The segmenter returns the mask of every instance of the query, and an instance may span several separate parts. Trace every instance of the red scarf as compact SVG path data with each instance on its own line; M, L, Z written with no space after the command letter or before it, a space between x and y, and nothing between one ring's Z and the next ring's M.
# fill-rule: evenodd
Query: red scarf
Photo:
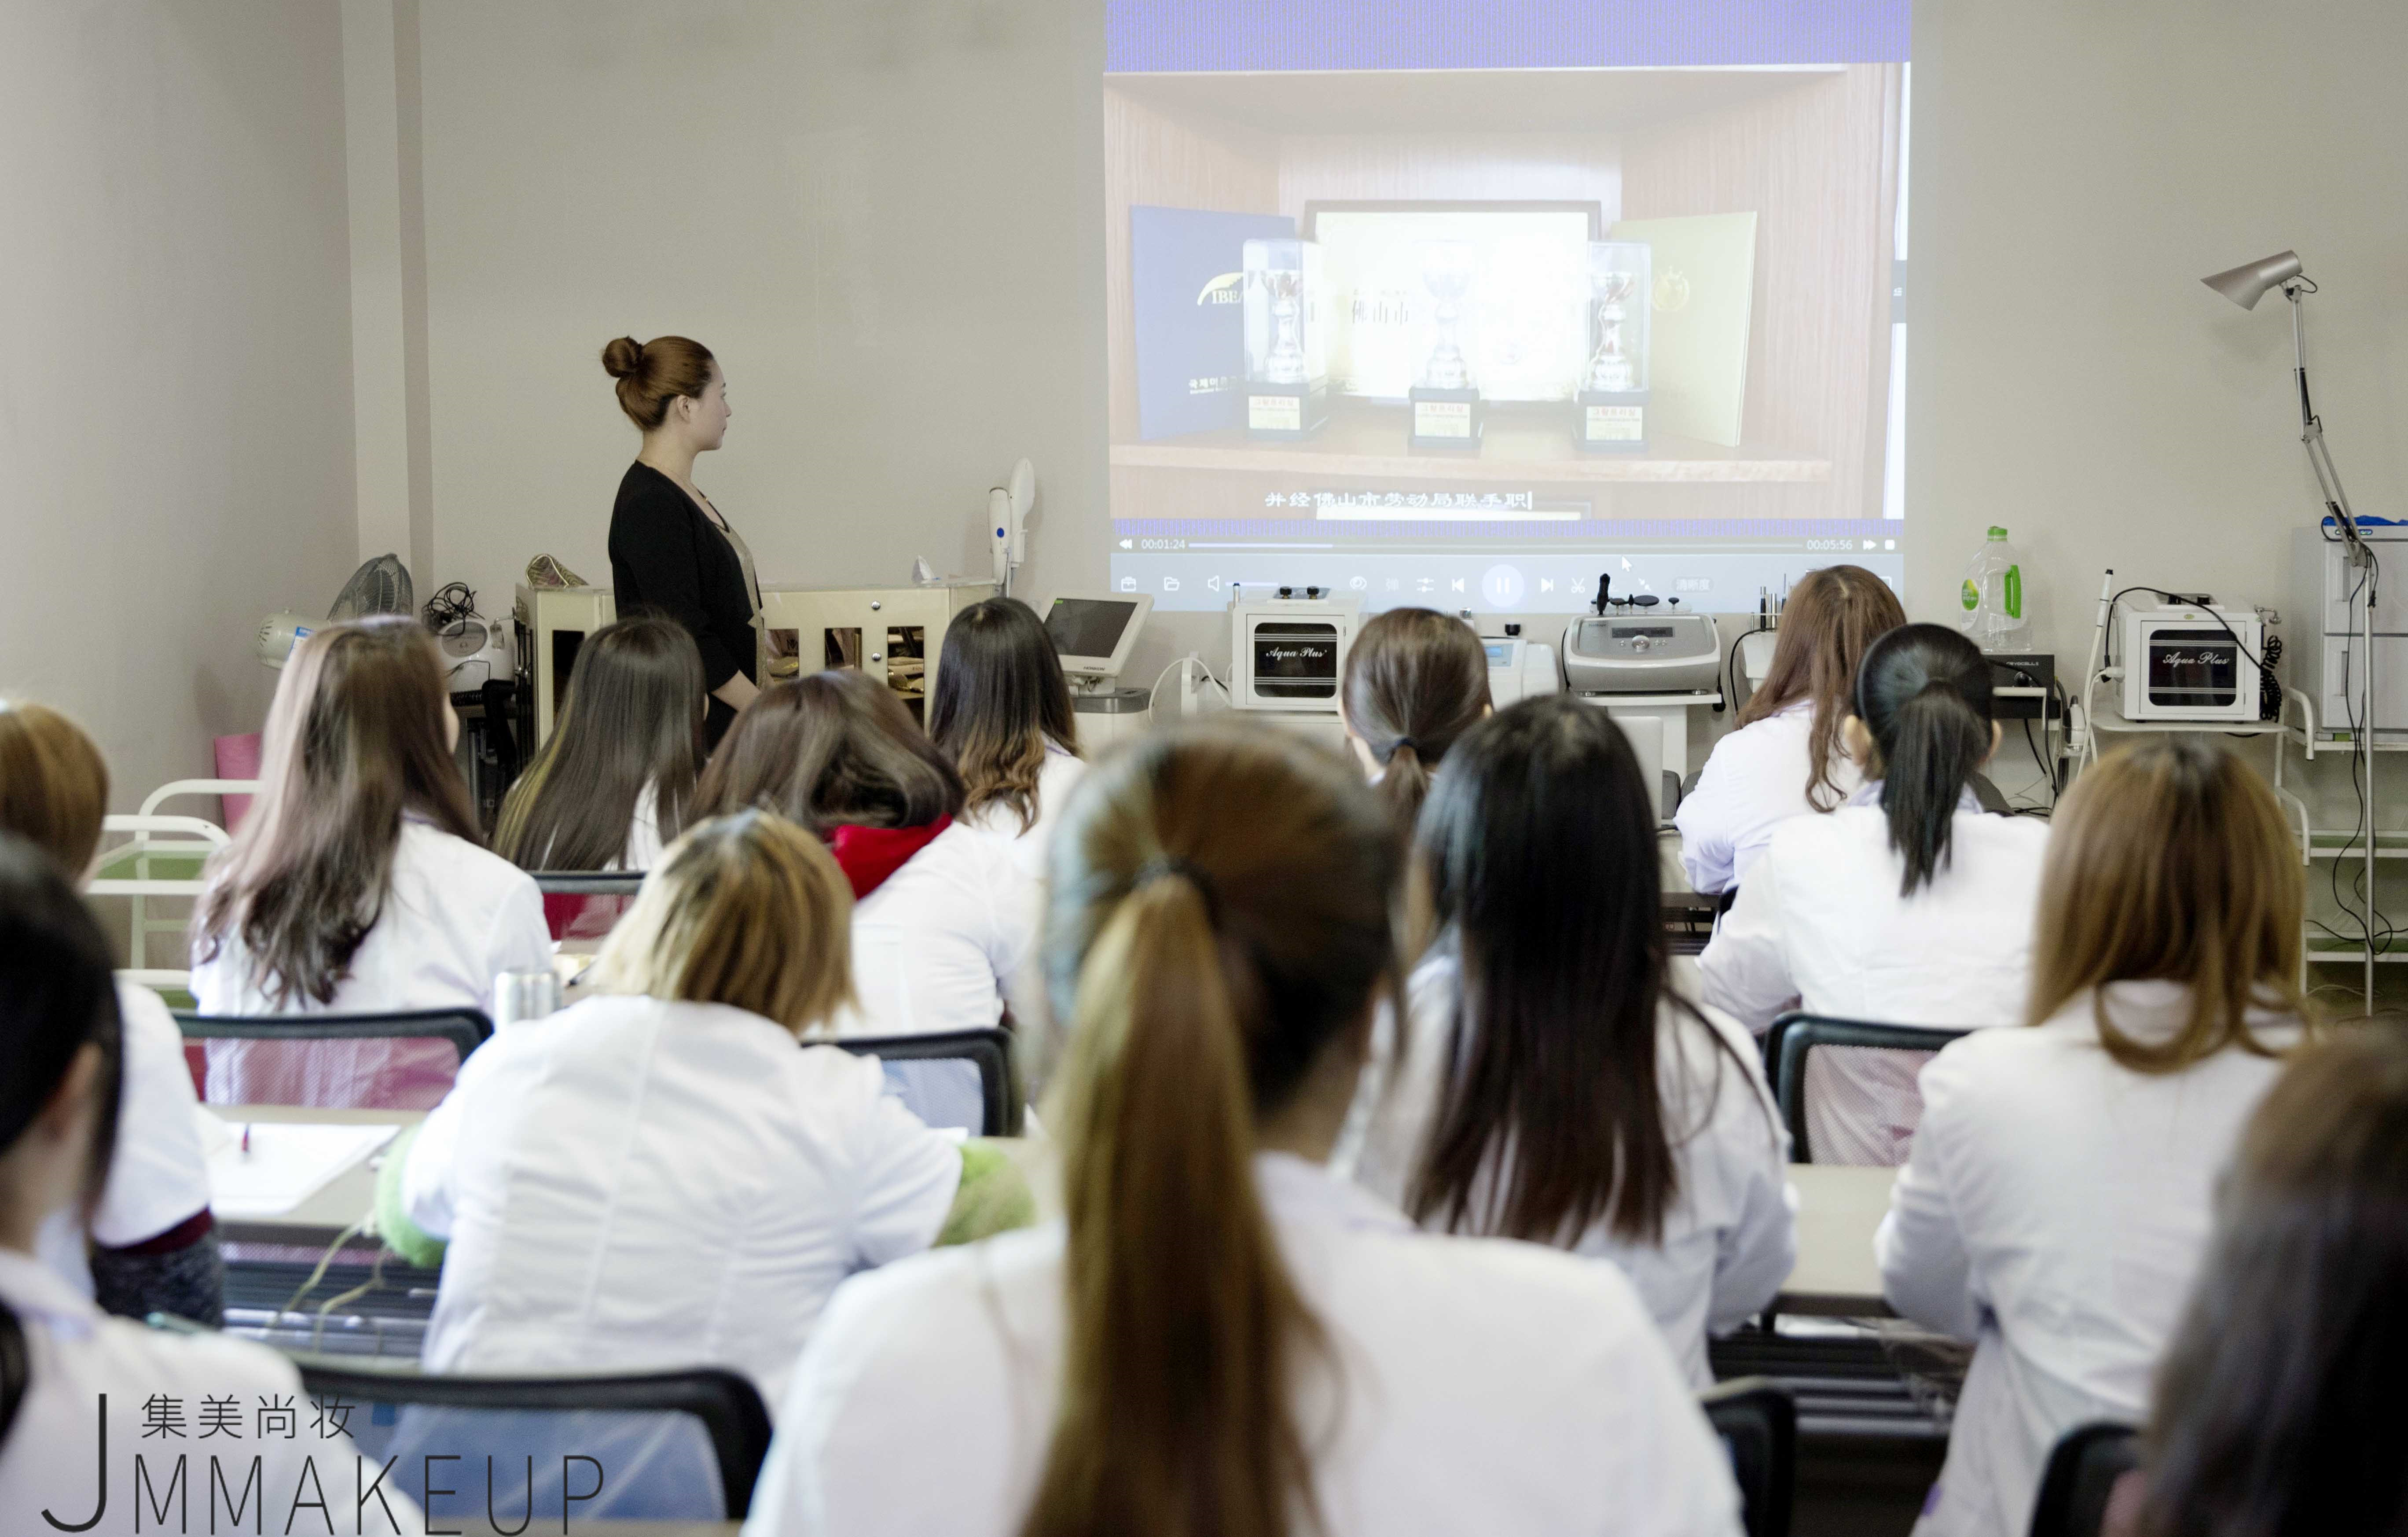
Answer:
M829 848L850 882L856 901L864 899L908 861L952 825L951 816L941 816L927 825L896 828L884 828L838 824L827 840Z

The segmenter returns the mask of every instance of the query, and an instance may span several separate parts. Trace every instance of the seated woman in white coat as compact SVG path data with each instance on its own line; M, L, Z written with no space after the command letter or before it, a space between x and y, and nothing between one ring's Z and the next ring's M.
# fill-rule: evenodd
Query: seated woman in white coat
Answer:
M928 708L928 736L964 780L964 823L1005 845L1032 881L1042 882L1048 842L1068 794L1088 768L1079 752L1071 697L1054 643L1034 611L1017 599L996 596L968 607L947 625Z
M497 973L548 970L552 953L539 893L529 876L484 848L452 750L458 734L434 639L412 618L380 617L319 629L297 645L280 680L265 729L261 790L230 846L213 857L195 916L192 989L203 1013L253 1016L470 1008L491 1014ZM425 1110L438 1101L453 1078L457 1057L446 1041L405 1039L305 1042L226 1040L208 1041L207 1096L212 1102Z
M702 823L671 846L595 964L598 996L497 1036L470 1058L453 1090L388 1163L385 1210L428 1261L421 1236L450 1242L423 1358L427 1371L489 1373L722 1366L750 1374L772 1403L831 1290L850 1272L922 1251L937 1240L964 1180L964 1152L888 1096L878 1063L830 1046L798 1047L849 996L848 890L832 859L811 836L771 813L750 812Z
M2408 1369L2408 1333L2401 1328L2400 1300L2408 1288L2408 1037L2387 1026L2346 1031L2297 1056L2256 1112L2219 1193L2216 1232L2184 1318L2157 1372L2143 1456L2145 1486L2134 1524L2106 1526L2117 1537L2278 1537L2282 1534L2393 1533L2408 1530L2408 1464L2399 1454L2397 1386Z
M1673 819L1682 838L1681 861L1694 891L1716 896L1742 883L1776 826L1794 817L1831 811L1843 803L1862 780L1839 734L1860 660L1874 639L1906 622L1902 607L1885 582L1860 567L1842 565L1810 571L1792 590L1783 613L1768 676L1737 715L1736 727L1714 745L1696 784L1681 802Z
M855 899L852 933L855 1004L838 1014L838 1032L848 1036L920 1034L995 1026L1034 946L1038 914L1037 883L1010 849L964 824L965 790L958 772L920 729L890 688L857 670L842 668L772 685L745 711L710 762L697 796L699 813L712 816L752 806L774 810L821 836L844 871Z
M682 828L704 758L704 724L708 703L701 657L690 631L671 619L640 613L597 629L580 646L554 728L504 799L496 827L494 851L527 870L570 871L648 870Z
M2022 1537L2049 1448L2065 1430L2090 1419L2140 1420L2153 1372L2190 1290L2209 1237L2214 1189L2242 1130L2299 1037L2303 879L2296 847L2272 791L2250 766L2210 740L2167 736L2113 754L2078 779L2055 818L2037 933L2028 1028L1979 1030L1941 1051L1922 1072L1923 1118L1875 1244L1888 1302L1905 1318L1976 1343L1943 1465L1918 1537Z
M1870 646L1860 668L1844 740L1873 779L1830 815L1796 819L1779 827L1698 961L1707 998L1760 1034L1784 1008L1863 1022L1964 1028L2021 1023L2048 826L2036 820L1984 813L1967 786L1998 744L1989 664L1971 640L1953 629L1918 624L1893 630ZM1827 1046L1808 1054L1807 1148L1813 1162L1893 1166L1902 1161L1920 1110L1914 1086L1921 1053Z
M1408 1041L1394 1085L1382 1095L1367 1072L1366 1092L1379 1097L1356 1178L1436 1230L1518 1237L1613 1262L1635 1285L1694 1386L1711 1385L1706 1341L1759 1313L1775 1296L1796 1256L1785 1186L1786 1141L1747 1032L1673 990L1661 920L1652 796L1627 740L1603 711L1560 695L1517 703L1465 735L1420 823L1440 940L1411 979Z
M222 1312L223 1269L210 1208L211 1196L182 1036L163 999L152 990L119 978L114 990L122 1025L122 1099L107 1184L87 1225L63 1210L42 1229L41 1256L53 1269L111 1314L139 1318L158 1311L216 1327ZM97 746L73 721L43 705L0 700L0 832L22 837L50 855L63 871L79 877L93 867L103 829L110 780Z
M1364 1059L1375 1000L1391 984L1399 848L1386 811L1353 772L1283 732L1158 733L1097 765L1054 843L1046 967L1059 1015L1075 1023L1057 1102L1067 1221L849 1280L802 1357L752 1511L750 1534L1186 1532L1256 1537L1445 1531L1727 1534L1741 1530L1728 1463L1630 1285L1613 1270L1529 1244L1434 1236L1324 1169Z
M0 833L0 1505L10 1531L78 1530L103 1537L177 1530L141 1497L165 1487L184 1445L193 1445L190 1511L206 1498L207 1449L198 1443L143 1441L147 1405L169 1399L195 1416L205 1397L235 1396L247 1412L256 1402L308 1403L293 1363L268 1348L222 1337L173 1335L105 1315L90 1299L36 1257L38 1233L61 1217L79 1229L108 1185L120 1102L120 1027L108 944L65 873L32 843ZM222 1470L234 1489L254 1475L261 1487L245 1489L256 1522L308 1529L326 1506L360 1513L360 1531L423 1532L419 1513L369 1469L364 1480L348 1437L229 1439ZM147 1450L151 1485L137 1487L133 1458Z
M1423 608L1389 609L1365 623L1350 645L1340 703L1348 745L1387 803L1403 836L1409 839L1439 768L1458 739L1492 711L1486 653L1473 628L1458 618Z

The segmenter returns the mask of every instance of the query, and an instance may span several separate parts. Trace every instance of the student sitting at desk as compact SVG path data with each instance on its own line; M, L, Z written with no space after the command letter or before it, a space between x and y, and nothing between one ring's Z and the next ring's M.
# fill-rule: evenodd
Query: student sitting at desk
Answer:
M888 687L856 669L824 671L770 686L744 711L709 764L697 794L697 815L710 816L755 806L774 810L823 837L848 879L855 901L851 929L855 1005L838 1014L838 1034L865 1036L915 1034L994 1027L1033 946L1038 915L1037 883L1008 847L963 824L963 780Z
M199 1414L203 1399L232 1396L241 1403L308 1403L294 1364L266 1347L218 1336L182 1337L108 1316L36 1257L39 1232L59 1217L79 1231L94 1199L107 1200L120 1106L120 1023L108 942L65 874L37 847L0 833L0 1505L13 1531L77 1530L103 1537L174 1529L156 1517L145 1527L143 1496L183 1475L179 1455L142 1438L151 1405L172 1401L179 1416ZM226 1441L229 1474L260 1480L250 1495L290 1517L309 1480L341 1510L358 1494L355 1450L337 1427L332 1435ZM358 1530L423 1531L423 1524L406 1498L367 1495ZM135 1483L134 1457L149 1447L156 1482L147 1490ZM207 1475L198 1454L188 1488Z
M704 673L694 638L680 625L664 617L638 615L601 627L580 647L553 731L508 794L498 819L494 851L525 869L554 871L648 870L682 827L703 761Z
M752 1511L751 1535L1207 1533L1233 1537L1457 1531L1724 1534L1741 1530L1730 1466L1628 1283L1612 1269L1526 1244L1433 1236L1322 1168L1348 1110L1378 997L1393 985L1398 842L1385 807L1329 756L1277 731L1160 732L1097 764L1054 845L1047 968L1060 1017L1076 1021L1059 1095L1067 1222L849 1280L802 1357Z
M265 724L260 792L230 847L214 856L195 915L192 989L204 1013L253 1016L470 1008L490 1013L497 973L548 970L552 951L539 894L530 877L484 848L452 751L457 733L434 639L412 618L378 617L318 629L296 646L282 674ZM208 1041L207 1096L212 1102L424 1109L441 1099L458 1059L442 1041L396 1039L297 1042L234 1039Z
M1365 623L1349 648L1340 708L1349 745L1388 803L1401 831L1409 838L1440 764L1459 738L1492 711L1486 654L1476 632L1460 619L1423 608L1390 609Z
M2252 1537L2408 1531L2408 1465L2399 1455L2398 1388L2408 1359L2399 1306L2408 1284L2408 1044L2394 1027L2361 1029L2300 1055L2257 1110L2217 1198L2218 1228L2183 1320L2159 1366L2144 1451L2147 1488L2129 1537Z
M1770 1302L1795 1258L1793 1223L1784 1197L1785 1142L1753 1043L1741 1027L1672 990L1661 922L1652 797L1626 738L1603 711L1560 695L1520 702L1463 736L1420 823L1440 939L1410 981L1407 1040L1394 1086L1383 1094L1368 1072L1364 1091L1377 1099L1356 1178L1434 1229L1524 1238L1612 1261L1631 1278L1695 1386L1711 1385L1706 1336L1732 1329Z
M212 1220L205 1156L194 1122L195 1099L180 1031L158 993L120 978L114 989L122 1026L122 1096L108 1182L86 1229L63 1211L42 1231L42 1257L109 1313L139 1318L158 1311L215 1327L222 1312L223 1269ZM91 869L100 841L110 783L105 763L90 737L65 717L45 706L0 701L0 831L27 839L77 878Z
M1949 1044L1922 1071L1923 1115L1875 1245L1887 1300L1901 1316L1976 1343L1941 1474L1917 1537L2022 1537L2048 1451L2058 1434L2088 1419L2139 1419L2154 1366L2189 1291L2209 1237L2213 1187L2300 1031L2303 880L2296 847L2272 792L2248 764L2211 741L2170 736L2113 754L2078 779L2057 812L2042 888L2027 1028L1981 1030Z
M1889 631L1866 652L1842 734L1872 781L1829 815L1795 818L1777 828L1698 962L1707 998L1760 1034L1792 1001L1808 1012L1856 1021L1947 1027L1989 1027L2021 1022L2048 826L2041 821L1984 813L1967 786L1998 744L1988 663L1971 640L1953 629L1918 624ZM1894 1166L1902 1161L1920 1109L1914 1078L1925 1057L1912 1052L1827 1046L1808 1055L1808 1148L1814 1162Z
M935 1242L965 1183L965 1152L887 1095L879 1063L830 1046L796 1047L846 1000L851 984L845 925L853 902L842 874L813 837L770 812L748 812L702 823L670 847L595 963L596 997L495 1037L466 1064L454 1089L388 1163L380 1206L422 1263L432 1257L420 1237L450 1240L423 1361L428 1371L480 1373L647 1370L711 1363L750 1374L773 1404L828 1294L849 1272L918 1252ZM976 1149L980 1169L1008 1169L991 1150Z
M1736 728L1716 743L1694 787L1683 799L1673 818L1682 837L1681 862L1695 891L1716 896L1742 883L1777 825L1793 817L1835 810L1855 791L1861 778L1840 736L1859 661L1874 639L1907 622L1896 595L1879 577L1857 566L1837 566L1811 571L1790 591L1767 678L1738 714Z
M1042 881L1047 844L1068 795L1088 768L1079 751L1072 700L1054 643L1035 612L1016 599L996 596L966 608L946 628L928 714L928 737L953 761L964 783L964 823L1009 847L1032 881Z

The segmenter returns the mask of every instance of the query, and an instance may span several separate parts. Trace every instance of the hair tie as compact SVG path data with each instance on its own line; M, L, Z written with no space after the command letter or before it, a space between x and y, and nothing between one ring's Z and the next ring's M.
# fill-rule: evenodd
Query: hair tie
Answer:
M1409 748L1414 750L1418 758L1420 754L1420 748L1414 738L1408 736L1399 736L1391 746L1389 756L1393 756L1398 752Z
M1140 868L1132 879L1130 888L1132 894L1157 880L1175 879L1184 881L1196 890L1205 904L1209 921L1216 920L1218 908L1217 895L1211 878L1200 867L1180 856L1165 854L1157 855Z

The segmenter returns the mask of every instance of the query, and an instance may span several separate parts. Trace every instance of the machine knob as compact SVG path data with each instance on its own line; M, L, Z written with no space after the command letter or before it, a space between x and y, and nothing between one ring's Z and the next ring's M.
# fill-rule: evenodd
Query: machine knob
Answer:
M1633 652L1644 653L1653 649L1653 640L1644 636L1633 638L1630 643Z
M870 601L869 606L872 611L880 611L882 608L882 601L874 599Z

